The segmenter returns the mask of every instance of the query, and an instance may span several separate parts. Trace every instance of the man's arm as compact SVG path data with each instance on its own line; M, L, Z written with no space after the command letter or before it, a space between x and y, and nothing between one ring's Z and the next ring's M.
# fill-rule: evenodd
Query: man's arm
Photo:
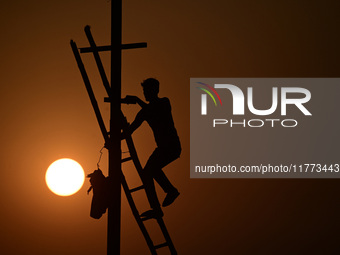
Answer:
M136 97L137 102L140 106L142 108L148 104L146 103L140 99L141 98Z
M142 110L141 111L140 110L136 116L135 120L129 125L127 129L123 131L121 135L121 139L124 139L126 135L130 135L142 124L145 119Z
M128 104L134 104L138 103L142 108L147 105L146 103L141 100L141 99L136 96L132 96L128 95L120 102Z

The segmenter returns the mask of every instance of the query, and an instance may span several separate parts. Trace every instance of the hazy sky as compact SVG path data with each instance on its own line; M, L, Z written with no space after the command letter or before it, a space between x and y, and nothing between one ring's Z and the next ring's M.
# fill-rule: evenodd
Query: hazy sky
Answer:
M173 205L164 210L166 223L179 254L306 254L307 250L317 251L321 254L338 248L338 236L332 235L338 227L340 180L239 180L235 179L193 180L189 178L189 77L339 77L339 15L340 1L250 1L225 1L220 0L200 1L179 0L169 1L147 1L123 0L123 43L148 42L148 48L123 52L122 95L133 94L143 98L140 82L149 76L161 80L160 96L167 96L171 100L175 124L182 142L183 151L180 159L165 168L166 173L182 194ZM17 1L0 1L0 61L1 173L0 245L2 254L66 254L106 254L106 215L100 221L89 217L91 196L87 196L88 180L78 193L70 197L58 197L48 190L44 178L47 167L55 160L64 157L76 159L88 174L95 169L103 142L94 114L69 44L71 38L80 46L88 46L83 28L89 24L98 46L110 44L110 2L103 0ZM122 204L122 254L150 254L123 195ZM103 102L104 92L92 55L83 55L104 118L108 124L109 106ZM150 128L145 124L133 135L143 165L155 146ZM123 110L131 122L138 110L137 106L124 106ZM107 156L105 151L101 163L101 167L106 174ZM109 71L109 53L102 53L103 61ZM134 180L131 166L126 166L126 176ZM161 201L165 195L159 191ZM140 206L146 206L145 200Z

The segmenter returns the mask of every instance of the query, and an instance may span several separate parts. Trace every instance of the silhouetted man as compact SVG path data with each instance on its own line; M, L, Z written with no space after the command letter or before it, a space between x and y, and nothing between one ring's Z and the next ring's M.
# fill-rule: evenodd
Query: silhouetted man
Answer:
M161 206L165 207L173 203L174 201L180 194L177 189L173 186L161 169L179 157L181 152L181 147L179 138L175 129L171 111L171 107L169 99L165 97L161 98L158 97L159 89L159 81L153 78L149 78L142 82L143 91L145 98L145 100L149 102L148 104L144 102L136 96L128 96L124 99L126 103L138 103L142 108L138 113L135 119L129 127L127 132L132 133L145 121L149 124L153 132L157 146L156 148L148 160L143 170L143 180L150 205L153 209L142 214L142 216L149 217L162 217L163 213L160 207L155 188L153 178L167 194Z

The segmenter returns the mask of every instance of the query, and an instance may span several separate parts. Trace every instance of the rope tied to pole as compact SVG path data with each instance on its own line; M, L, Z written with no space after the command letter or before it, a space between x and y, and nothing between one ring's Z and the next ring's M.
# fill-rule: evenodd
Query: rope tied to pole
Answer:
M99 159L97 163L97 167L99 170L99 164L101 160L103 153L104 152L102 152L105 147L106 146L103 146L100 151L100 154Z

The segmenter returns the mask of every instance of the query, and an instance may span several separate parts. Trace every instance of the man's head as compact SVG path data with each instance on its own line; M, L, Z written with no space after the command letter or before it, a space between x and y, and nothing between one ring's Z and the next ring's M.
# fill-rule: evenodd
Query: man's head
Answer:
M157 79L153 78L149 78L145 80L141 83L141 84L143 88L143 91L146 101L150 101L153 99L154 99L158 98L159 88L159 82Z

